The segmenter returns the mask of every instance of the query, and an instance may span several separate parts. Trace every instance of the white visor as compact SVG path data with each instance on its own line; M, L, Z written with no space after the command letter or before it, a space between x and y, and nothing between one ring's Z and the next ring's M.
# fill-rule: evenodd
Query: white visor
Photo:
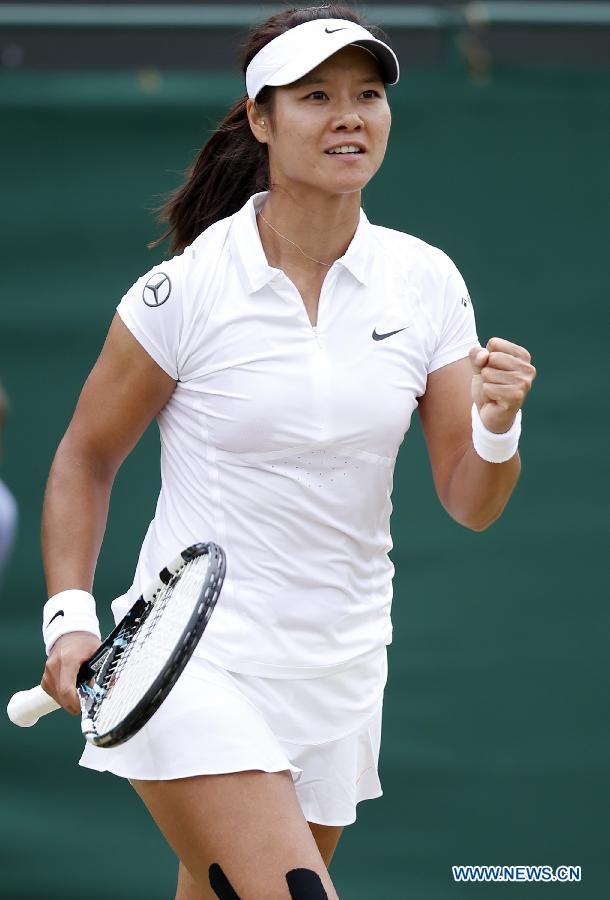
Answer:
M316 19L291 28L269 42L253 58L246 70L246 86L249 99L255 99L262 87L287 85L295 82L342 48L354 44L367 50L378 60L385 83L396 84L399 78L399 64L396 56L389 46L376 38L366 29L356 23L340 19Z

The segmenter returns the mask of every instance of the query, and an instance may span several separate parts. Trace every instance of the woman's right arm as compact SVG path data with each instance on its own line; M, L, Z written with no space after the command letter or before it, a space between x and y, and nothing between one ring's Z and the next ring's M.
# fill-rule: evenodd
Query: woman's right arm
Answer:
M48 596L73 588L91 591L95 569L105 529L112 485L120 465L133 448L150 422L169 400L177 383L146 352L123 323L119 316L115 315L100 355L83 388L72 420L59 446L51 468L45 494L42 524L42 548ZM91 633L73 632L60 637L52 647L42 680L42 687L70 712L78 713L80 707L75 687L76 676L79 666L100 643Z

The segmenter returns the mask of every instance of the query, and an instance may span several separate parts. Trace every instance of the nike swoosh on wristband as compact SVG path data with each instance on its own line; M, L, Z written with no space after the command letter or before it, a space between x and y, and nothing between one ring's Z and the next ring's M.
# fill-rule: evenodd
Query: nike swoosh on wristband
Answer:
M59 610L51 619L48 624L49 625L58 617L60 616L64 617L64 612L63 610Z
M346 30L346 28L344 27L340 27L340 28L329 30L331 29L325 28L325 32L328 34L331 34L339 31L340 30Z
M405 327L383 334L376 333L376 329L373 330L372 335L373 340L378 341L383 340L406 329L406 325Z

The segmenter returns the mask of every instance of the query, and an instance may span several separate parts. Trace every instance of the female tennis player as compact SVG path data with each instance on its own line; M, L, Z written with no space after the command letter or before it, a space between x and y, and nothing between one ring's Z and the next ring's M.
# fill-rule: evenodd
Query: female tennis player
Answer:
M68 597L75 602L45 638L49 656L41 684L71 713L79 710L74 684L78 665L97 647L99 632L91 589L115 473L154 416L160 427L162 487L130 589L112 604L117 621L168 557L197 540L216 540L227 552L227 571L222 595L201 643L169 697L137 735L116 749L86 747L80 764L128 778L180 859L177 899L338 898L327 869L343 827L355 821L357 802L382 795L377 771L387 647L391 640L390 496L395 459L415 408L419 407L439 499L452 517L470 529L483 530L501 514L518 477L521 408L535 374L528 351L507 339L493 338L480 347L467 288L454 263L441 251L414 237L370 223L361 208L361 191L382 165L392 121L385 88L399 80L395 53L346 6L284 10L253 30L243 56L247 95L235 105L197 157L187 181L163 208L174 255L139 278L123 299L51 468L43 515L43 548L51 612Z

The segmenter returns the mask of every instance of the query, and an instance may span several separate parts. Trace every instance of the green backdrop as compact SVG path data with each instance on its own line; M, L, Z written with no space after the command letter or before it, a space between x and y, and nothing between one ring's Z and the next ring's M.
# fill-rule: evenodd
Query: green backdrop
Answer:
M608 705L607 503L608 419L603 400L610 367L607 347L608 149L610 142L610 71L501 69L479 84L450 64L441 69L408 71L391 94L394 122L387 160L364 197L371 221L409 231L444 249L457 263L470 287L482 341L498 333L530 348L539 374L524 414L522 478L505 516L485 534L470 533L450 521L436 500L418 426L406 437L397 468L393 521L395 579L394 621L380 766L384 797L359 805L357 824L346 829L330 869L342 899L440 900L560 894L585 900L607 897ZM146 251L145 243L157 234L148 209L169 189L242 86L234 76L144 73L96 74L5 73L0 77L2 210L0 330L0 372L13 404L1 474L19 499L21 518L18 547L1 597L2 697L39 680L44 659L38 623L44 594L38 539L41 500L48 467L121 294L165 253ZM1 723L1 893L8 898L150 900L172 897L176 862L138 800L124 781L77 768L81 744L78 721L57 713L29 732ZM153 511L158 485L158 441L153 426L119 473L95 586L104 628L111 626L108 601L129 584L139 545ZM452 883L451 864L582 865L583 881L568 887Z

